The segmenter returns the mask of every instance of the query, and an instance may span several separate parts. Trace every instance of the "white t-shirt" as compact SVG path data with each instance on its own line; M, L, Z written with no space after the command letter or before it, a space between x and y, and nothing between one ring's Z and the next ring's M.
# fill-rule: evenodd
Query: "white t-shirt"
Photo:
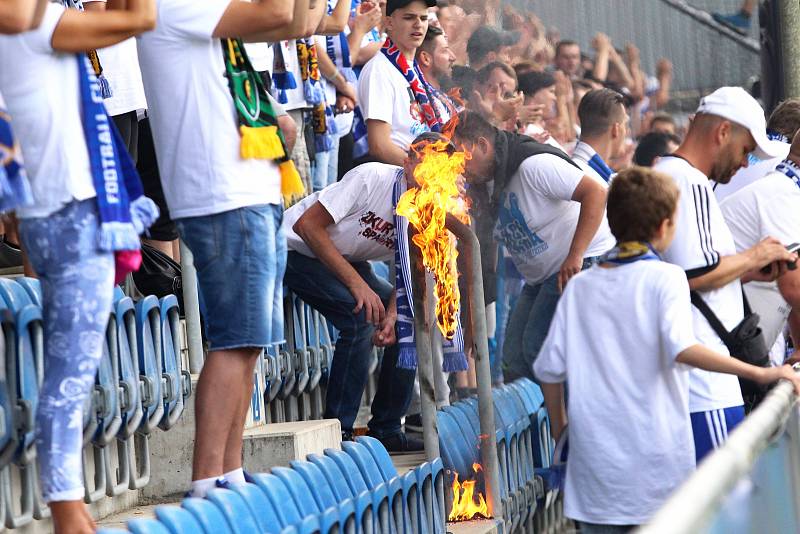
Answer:
M417 136L430 130L423 118L421 110L406 79L382 52L378 52L362 69L358 82L358 102L365 120L377 120L388 123L391 127L391 141L405 151Z
M725 199L720 205L724 217L732 233L737 252L741 252L754 246L763 239L769 236L777 238L786 245L800 241L800 189L789 177L779 172L771 172L764 177L739 190ZM777 282L751 282L744 285L748 300L754 312L759 314L761 326L767 345L771 346L782 331L789 313L790 308L779 292Z
M138 37L139 54L162 184L171 215L174 219L210 215L252 205L281 203L280 174L274 161L241 158L237 116L226 76L220 40L211 37L230 0L157 0L157 29Z
M746 167L739 169L734 175L728 184L714 184L713 189L716 197L719 202L741 189L761 178L774 169L786 156L752 162ZM787 153L790 145L786 143Z
M133 111L147 109L135 38L131 38L117 44L97 51L103 70L103 74L108 80L113 96L103 101L110 116L119 115Z
M84 200L96 196L82 123L78 60L76 54L55 52L51 44L52 36L65 8L59 4L48 3L41 25L32 31L14 35L0 35L0 90L5 98L7 107L14 121L14 132L21 146L34 199L34 206L16 210L22 218L49 216L73 200Z
M610 182L611 178L607 182L601 175L601 174L592 167L589 162L597 153L590 145L584 142L578 141L574 148L572 155L572 159L583 171L586 175L592 177L600 183L607 185Z
M269 43L254 43L245 43L245 49L252 66L258 72L267 72L271 74L274 63L274 47Z
M566 469L564 514L571 519L592 523L624 525L645 523L695 468L694 446L688 407L688 367L674 361L680 353L697 342L692 332L688 283L684 274L677 266L657 261L640 261L612 268L593 267L575 276L566 287L560 299L547 337L533 367L537 379L546 383L566 382L568 392L569 456Z
M540 126L534 123L530 123L525 127L524 134L532 137L546 132L546 130ZM552 135L548 135L550 136L543 142L567 153L565 147L560 144Z
M551 154L539 154L526 159L512 177L504 192L495 232L497 239L502 242L528 284L536 284L558 271L568 254L580 212L581 204L570 199L584 175L582 171L559 157ZM583 257L595 257L614 247L615 241L604 218L599 228Z
M680 190L676 234L671 246L664 252L664 259L683 268L689 278L708 272L717 266L722 257L737 254L734 242L706 176L683 159L666 155L655 164L654 169L672 177ZM743 405L739 382L735 376L696 369L691 370L690 392L690 412L701 412ZM731 330L741 322L744 316L741 283L737 280L719 289L701 292L701 296L727 329ZM695 334L699 342L723 354L729 355L728 349L698 309L692 305L692 315Z
M287 102L281 104L287 112L310 107L305 98L303 83L299 62L297 55L296 40L283 40L275 44L274 60L277 66L282 57L283 62L283 66L287 72L291 72L296 83L295 89L285 89L285 93L287 98Z
M316 257L303 240L291 229L303 213L317 201L329 212L335 223L328 228L330 237L338 251L350 262L371 261L384 261L394 258L395 242L395 231L393 201L394 186L398 172L403 172L401 167L375 162L357 166L346 174L341 180L305 198L299 203L286 210L283 222L288 248L310 257Z

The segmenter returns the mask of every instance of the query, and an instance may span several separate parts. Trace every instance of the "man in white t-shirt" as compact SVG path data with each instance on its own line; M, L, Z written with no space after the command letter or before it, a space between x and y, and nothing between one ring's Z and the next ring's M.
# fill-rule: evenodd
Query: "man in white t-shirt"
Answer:
M690 366L743 376L767 384L780 378L789 378L800 388L800 379L789 366L767 369L752 366L704 347L694 336L688 283L681 267L661 261L659 254L668 247L676 231L676 213L680 192L668 176L634 167L621 172L613 181L608 196L608 222L619 245L602 257L599 264L576 276L568 285L560 301L548 336L533 369L542 386L554 438L561 440L561 433L568 432L569 454L566 464L564 514L579 523L581 534L623 534L648 521L695 469L691 421L688 411ZM569 402L565 410L563 382L568 390Z
M581 100L578 111L581 127L580 139L573 152L572 159L587 175L605 183L610 181L614 172L606 162L621 156L624 152L626 147L628 115L625 108L622 94L610 89L604 88L590 91Z
M718 201L722 200L771 172L788 154L791 141L800 127L800 99L787 99L779 104L774 110L767 121L767 136L771 139L780 141L785 144L785 151L776 157L760 160L751 155L748 166L741 169L736 173L728 184L715 184L714 193Z
M800 136L795 135L789 156L765 176L725 198L720 205L725 220L731 231L737 251L741 252L756 245L764 238L772 236L787 244L800 242L800 159ZM753 311L759 315L761 328L768 346L772 346L776 339L783 339L781 335L788 317L795 309L800 310L800 270L789 270L775 281L769 282L754 281L745 285L744 290ZM785 346L775 348L772 361L773 365L781 365L785 358ZM797 319L789 323L794 339L800 339Z
M406 78L388 56L381 51L366 64L359 75L358 86L358 104L366 124L370 159L400 166L405 159L407 147L418 135L431 130L426 120L423 109ZM435 0L388 0L386 7L385 28L389 38L399 50L398 62L405 62L418 79L420 90L430 93L416 71L415 52L423 42L428 26L428 8L435 6Z
M519 377L533 377L532 366L545 338L561 292L571 277L593 263L595 259L614 245L605 218L606 185L586 175L561 151L548 145L538 143L527 136L498 130L477 113L468 111L460 113L453 139L456 146L472 147L472 158L466 162L465 174L474 200L479 228L487 217L495 227L494 235L510 255L526 283L509 320L504 347L505 380L509 382ZM483 199L480 192L492 179L494 190L490 199Z
M254 365L262 348L283 338L281 283L285 259L285 242L279 226L282 217L281 174L273 160L241 158L237 112L225 70L222 39L239 37L273 41L302 34L309 0L252 2L235 0L157 0L157 29L138 38L138 50L161 179L167 203L181 237L193 253L210 347L196 391L197 417L191 494L201 497L223 477L230 483L242 483L242 432L251 397Z
M390 452L406 452L422 449L422 443L405 435L401 430L401 422L410 402L415 375L413 371L397 368L398 352L395 333L397 313L393 284L376 275L369 262L394 260L395 253L394 193L396 183L404 192L417 161L411 150L402 167L375 162L363 164L347 173L342 180L314 194L287 210L283 224L289 249L285 281L288 287L308 304L322 313L339 331L328 384L324 417L340 419L344 439L352 440L354 424L368 376L369 356L373 345L385 347L377 390L372 405L372 418L369 423L370 434L381 440ZM444 138L440 134L427 133L415 139L414 147L418 150L426 143Z
M673 178L681 191L675 240L665 252L664 259L685 269L691 289L699 294L727 330L733 330L743 319L742 282L753 280L774 280L778 271L774 266L770 275L760 274L760 269L778 261L791 261L795 256L788 253L778 240L771 237L738 254L729 228L726 224L712 190L710 181L727 183L738 169L747 163L748 155L755 150L759 157L772 157L786 150L780 142L767 140L764 113L756 101L741 88L724 87L703 98L683 143L673 155L663 157L653 168ZM692 418L697 461L726 441L728 433L745 417L740 384L735 377L702 370L693 370L691 374L689 406ZM693 321L695 333L699 342L723 354L729 354L728 349L698 309L693 306Z

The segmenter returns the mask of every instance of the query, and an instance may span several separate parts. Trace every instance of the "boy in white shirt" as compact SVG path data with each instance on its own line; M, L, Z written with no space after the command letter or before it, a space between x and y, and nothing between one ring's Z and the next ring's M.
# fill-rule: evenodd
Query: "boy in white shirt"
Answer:
M569 458L567 462L565 488L565 515L580 523L581 534L626 532L646 522L695 467L693 436L688 405L689 366L738 375L766 385L781 378L790 379L800 391L800 379L790 366L762 369L699 345L694 335L688 283L682 268L660 260L675 235L679 188L666 176L639 167L620 172L612 182L608 197L608 223L619 244L600 259L600 264L575 276L563 293L546 340L533 369L542 385L554 437L559 437L569 421ZM569 390L569 407L565 412L563 382Z

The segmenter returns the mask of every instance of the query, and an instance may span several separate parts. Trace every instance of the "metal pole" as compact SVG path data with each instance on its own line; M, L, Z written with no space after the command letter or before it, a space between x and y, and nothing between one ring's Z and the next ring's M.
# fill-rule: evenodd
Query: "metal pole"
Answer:
M704 460L688 480L681 486L655 515L649 523L637 530L637 534L687 534L704 531L709 521L739 480L749 472L758 456L762 452L796 406L797 399L792 384L787 381L781 381L764 400L735 430L725 444Z
M183 299L187 336L190 373L199 374L202 370L204 359L204 354L201 331L200 320L199 299L196 269L193 262L193 256L189 248L180 240L180 256Z
M421 415L423 430L423 440L427 460L432 461L440 457L438 425L437 421L431 345L431 323L428 319L427 308L427 288L425 271L420 253L418 248L409 237L413 292L414 330L418 364L417 369L420 392Z
M784 83L784 99L800 97L800 46L797 45L800 41L800 2L796 0L779 0L779 12Z
M467 270L470 313L472 321L471 327L472 339L474 344L480 429L480 448L485 479L487 504L492 517L503 520L504 514L500 490L500 474L497 449L491 374L486 323L480 250L480 245L476 234L467 226L451 215L446 217L446 228L453 233L463 246L462 252Z

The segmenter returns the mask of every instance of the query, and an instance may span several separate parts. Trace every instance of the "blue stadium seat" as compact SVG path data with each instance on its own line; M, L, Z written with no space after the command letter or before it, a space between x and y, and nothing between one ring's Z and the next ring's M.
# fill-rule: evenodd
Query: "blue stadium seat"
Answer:
M326 521L325 529L321 529L320 518L316 515L306 515L302 513L283 481L273 474L258 473L250 475L254 483L260 488L272 505L282 528L291 527L296 527L299 534L313 534L321 532L327 533L327 529L331 527Z
M126 439L133 435L141 423L143 413L140 395L140 387L135 307L131 298L124 295L119 287L115 285L114 304L114 319L116 324L118 381L121 389L120 400L121 424L119 431L119 439Z
M368 485L352 457L342 450L326 449L324 453L326 457L331 458L339 469L340 476L345 480L353 493L360 494L367 491L371 497L373 514L373 531L388 533L392 532L394 520L390 506L389 494L387 485L382 482L377 485Z
M170 534L170 532L165 525L155 519L142 518L138 519L134 519L127 522L127 526L129 531L135 534Z
M42 308L42 300L41 283L39 279L28 277L21 277L14 280L25 289L33 304Z
M232 534L233 532L221 510L213 503L209 500L189 497L183 500L181 504L182 508L190 512L194 518L200 525L202 534Z
M355 513L355 505L352 499L347 498L342 500L336 498L331 485L319 467L308 461L300 460L290 461L291 468L301 476L307 485L320 510L326 510L334 507L338 512L338 518L341 532L354 533L358 530L358 520Z
M248 505L242 496L231 490L222 488L214 488L207 493L206 499L215 504L224 515L233 534L247 534L259 532L259 526Z
M241 496L247 504L259 527L259 531L263 533L270 532L278 532L282 530L281 523L276 510L272 503L267 497L259 486L253 483L247 483L245 484L231 484L230 489Z
M148 434L157 427L164 414L164 405L163 401L161 360L159 356L161 350L160 317L159 300L153 296L148 296L136 303L137 346L139 370L142 381L141 401L143 410L143 417L140 429L143 434Z
M180 343L180 322L178 301L175 295L167 295L159 300L160 314L161 348L161 366L165 389L163 394L164 414L158 426L166 431L175 424L183 412L185 399L189 394L191 387L191 377L188 371L182 371Z
M310 454L307 458L310 462L318 467L325 477L337 501L341 502L348 499L353 502L355 510L358 532L368 532L372 530L374 525L372 505L372 498L367 489L359 494L352 491L345 478L341 476L339 469L334 460L329 457L316 454Z
M178 506L163 505L155 507L155 513L156 517L168 530L172 534L179 534L202 533L203 529L200 523L191 512Z
M271 471L284 485L292 497L298 508L304 516L313 515L317 515L320 519L321 533L326 534L337 530L341 530L344 525L340 524L339 510L334 507L325 508L314 499L311 489L299 473L291 469L283 467L275 467Z
M15 356L15 323L11 311L7 309L0 309L0 355L0 469L4 468L11 460L16 448L17 438L17 423L22 423L21 432L27 432L27 426L33 423L32 420L18 421L15 415L16 409L16 402L12 394L12 385L8 380L14 380L13 363Z

